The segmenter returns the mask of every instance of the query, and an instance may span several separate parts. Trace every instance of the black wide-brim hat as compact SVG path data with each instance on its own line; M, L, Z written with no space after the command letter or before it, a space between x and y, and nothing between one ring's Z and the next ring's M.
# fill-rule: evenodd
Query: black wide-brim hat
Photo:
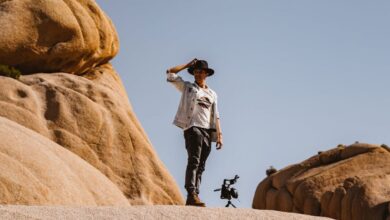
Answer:
M193 65L186 70L192 75L194 75L193 71L196 69L202 69L207 70L205 71L209 74L207 75L210 76L214 74L214 70L210 68L208 68L208 64L207 61L203 60L197 60L194 65Z

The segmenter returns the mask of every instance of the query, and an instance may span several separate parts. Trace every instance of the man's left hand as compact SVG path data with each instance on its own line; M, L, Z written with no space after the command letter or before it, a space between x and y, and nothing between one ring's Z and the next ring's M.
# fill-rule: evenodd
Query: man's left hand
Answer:
M221 149L223 145L222 134L220 135L218 135L216 146L216 149L219 150Z

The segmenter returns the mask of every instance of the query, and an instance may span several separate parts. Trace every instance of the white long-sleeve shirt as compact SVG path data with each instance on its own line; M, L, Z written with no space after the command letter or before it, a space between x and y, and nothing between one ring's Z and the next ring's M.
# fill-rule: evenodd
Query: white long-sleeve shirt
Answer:
M203 89L196 84L191 82L185 81L178 75L174 73L167 73L167 81L174 85L175 88L182 93L181 99L178 108L177 112L174 119L173 124L185 130L193 126L197 126L206 128L210 128L212 132L211 138L213 142L217 141L216 127L216 123L217 117L219 120L219 113L217 105L217 96L216 92L209 87L207 89Z

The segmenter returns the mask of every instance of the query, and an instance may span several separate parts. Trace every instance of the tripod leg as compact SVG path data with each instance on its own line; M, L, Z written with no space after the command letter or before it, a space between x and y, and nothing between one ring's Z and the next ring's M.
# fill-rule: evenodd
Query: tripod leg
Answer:
M232 202L231 204L235 209L236 207Z
M235 207L231 201L229 200L226 206L224 207L229 207L231 204L234 208Z

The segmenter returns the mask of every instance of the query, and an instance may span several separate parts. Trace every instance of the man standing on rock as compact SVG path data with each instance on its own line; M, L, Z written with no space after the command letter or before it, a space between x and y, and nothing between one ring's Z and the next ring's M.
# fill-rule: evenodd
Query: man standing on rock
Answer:
M201 202L199 198L199 190L202 174L205 169L205 163L211 150L211 142L216 142L216 150L221 149L223 144L218 110L217 105L217 94L210 88L206 84L206 78L214 74L214 70L208 67L207 61L194 59L187 64L179 65L171 68L167 70L167 81L174 85L182 94L180 102L173 124L183 129L184 133L185 143L188 155L188 159L185 177L185 188L188 194L187 196L186 205L199 206L205 207L205 203ZM177 73L186 68L190 74L194 76L194 83L183 80Z

